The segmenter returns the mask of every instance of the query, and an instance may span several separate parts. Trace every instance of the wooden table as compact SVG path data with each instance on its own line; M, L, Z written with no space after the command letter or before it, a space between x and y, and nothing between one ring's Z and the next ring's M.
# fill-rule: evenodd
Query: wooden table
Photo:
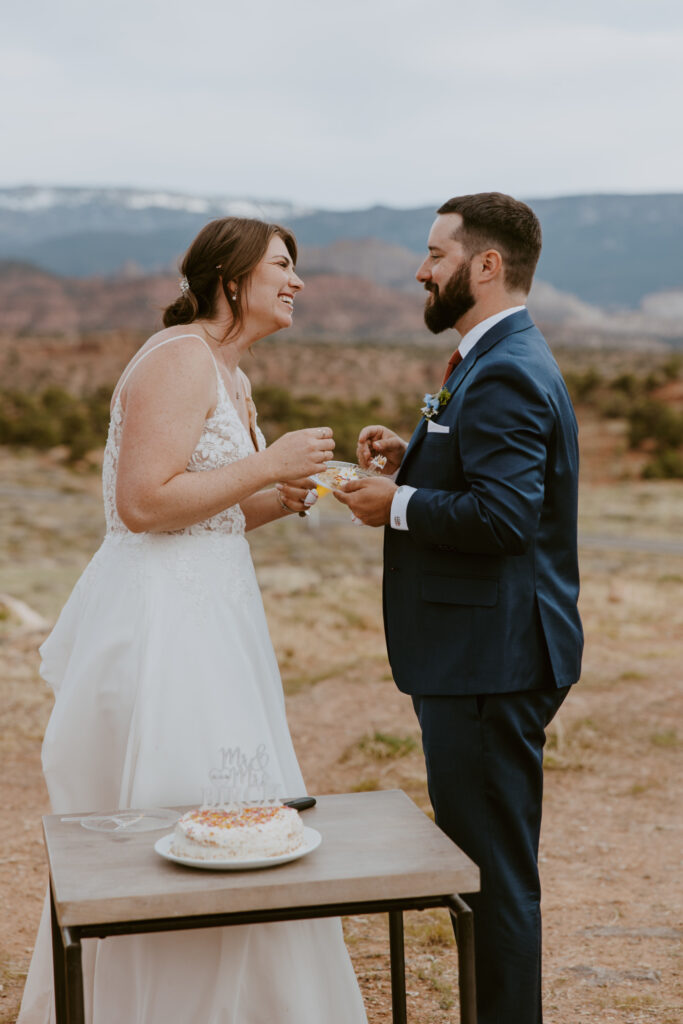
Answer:
M479 889L478 867L400 790L318 797L317 807L303 812L304 823L322 833L322 844L311 854L279 867L239 872L215 872L182 867L159 857L152 847L162 832L117 835L88 831L53 814L42 819L50 874L55 995L58 1024L80 1024L84 1021L81 940L85 938L296 919L384 912L389 915L393 1024L407 1024L402 911L447 906L455 921L458 952L461 1017L462 1024L476 1024L472 913L457 894Z

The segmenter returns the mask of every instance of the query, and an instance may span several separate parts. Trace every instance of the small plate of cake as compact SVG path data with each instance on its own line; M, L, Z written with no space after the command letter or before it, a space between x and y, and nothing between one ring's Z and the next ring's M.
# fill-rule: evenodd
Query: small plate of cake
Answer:
M327 490L334 490L339 488L349 481L362 479L378 475L381 469L364 469L357 464L334 460L326 462L326 468L318 473L312 475L311 478L316 485Z
M316 830L304 826L298 811L291 807L278 805L252 805L234 809L221 807L202 807L184 814L177 822L174 831L158 840L154 847L157 853L169 860L183 865L212 870L241 870L276 866L300 858L316 849L322 838Z

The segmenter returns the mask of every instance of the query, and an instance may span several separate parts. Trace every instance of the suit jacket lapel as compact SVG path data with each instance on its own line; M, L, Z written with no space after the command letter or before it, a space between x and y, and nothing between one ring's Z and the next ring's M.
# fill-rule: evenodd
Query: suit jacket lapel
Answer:
M423 438L427 431L427 421L423 418L415 429L411 437L407 447L400 467L398 477L400 475L406 463L406 461L418 442Z
M445 385L453 396L477 361L496 344L504 338L532 327L533 322L527 310L525 309L506 317L492 327L482 336L474 347L452 372ZM427 420L423 417L413 433L405 452L399 472L400 476L407 459L418 444L425 436L427 432ZM439 412L432 418L437 419Z
M444 386L447 387L452 396L459 385L466 376L475 360L467 357L457 365ZM417 443L421 441L426 434L428 421L424 416L414 431L404 454L403 464ZM432 419L438 420L439 412Z

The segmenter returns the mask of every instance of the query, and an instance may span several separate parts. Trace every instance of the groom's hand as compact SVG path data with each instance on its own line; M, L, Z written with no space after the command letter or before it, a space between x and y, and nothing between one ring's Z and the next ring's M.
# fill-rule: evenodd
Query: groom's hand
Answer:
M393 497L398 486L386 478L375 477L350 481L341 489L333 491L334 497L341 502L349 507L352 513L366 525L375 527L385 525L389 522Z
M357 459L362 468L368 468L373 458L378 455L384 455L387 461L382 471L384 475L393 475L399 468L408 444L394 432L381 425L370 425L363 428L360 433L357 446Z

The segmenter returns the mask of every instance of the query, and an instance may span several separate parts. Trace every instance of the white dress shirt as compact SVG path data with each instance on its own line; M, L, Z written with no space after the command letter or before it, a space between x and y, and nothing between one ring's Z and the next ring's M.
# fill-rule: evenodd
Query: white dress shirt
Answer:
M523 304L499 312L478 323L462 337L458 349L463 359L474 347L483 335L492 327L507 317L526 308ZM410 498L417 488L407 485L400 485L397 490L392 501L390 519L390 526L395 529L402 530L408 530L407 515L407 509Z

